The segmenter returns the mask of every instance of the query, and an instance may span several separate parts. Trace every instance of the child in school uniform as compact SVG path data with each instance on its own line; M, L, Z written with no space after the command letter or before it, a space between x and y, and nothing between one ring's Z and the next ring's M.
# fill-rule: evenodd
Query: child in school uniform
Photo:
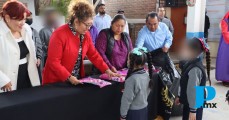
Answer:
M129 55L128 62L127 64L129 69L128 72L125 83L125 86L121 102L120 115L121 113L121 120L148 120L148 115L147 108L148 104L147 100L150 90L150 79L149 75L144 68L144 66L147 61L147 55L144 53L147 52L146 48L136 48L130 52Z
M202 120L203 108L195 108L196 102L196 93L195 86L205 86L206 84L207 76L205 72L205 69L202 62L203 53L206 52L210 52L206 43L203 39L193 38L191 39L186 41L183 45L181 51L181 55L184 60L180 63L180 67L182 71L180 83L180 94L178 98L175 100L176 104L182 103L184 105L183 112L183 116L182 120Z

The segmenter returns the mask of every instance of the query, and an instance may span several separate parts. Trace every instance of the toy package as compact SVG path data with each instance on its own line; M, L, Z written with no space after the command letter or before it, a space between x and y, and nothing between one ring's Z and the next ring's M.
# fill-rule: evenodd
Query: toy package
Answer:
M101 88L102 88L106 86L111 85L111 83L100 79L98 79L87 77L89 78L84 78L79 80L83 83L86 83L96 85L100 87Z

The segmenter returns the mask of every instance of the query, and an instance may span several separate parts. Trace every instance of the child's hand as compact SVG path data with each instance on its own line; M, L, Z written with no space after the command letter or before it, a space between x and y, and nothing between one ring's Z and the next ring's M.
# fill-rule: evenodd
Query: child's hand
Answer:
M126 120L126 116L120 116L120 120Z
M196 113L194 113L190 112L189 116L189 120L196 120Z
M179 97L176 97L175 100L175 105L180 105Z

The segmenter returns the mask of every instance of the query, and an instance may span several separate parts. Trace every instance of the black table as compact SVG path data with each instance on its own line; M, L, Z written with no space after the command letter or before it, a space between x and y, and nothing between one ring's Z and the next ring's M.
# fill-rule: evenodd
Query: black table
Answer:
M0 120L119 120L119 113L121 97L122 93L121 94L121 89L122 83L111 83L113 84L100 89L99 87L92 85L87 84L75 86L71 85L68 83L55 83L57 84L52 84L19 91L15 91L10 93L4 93L0 94Z

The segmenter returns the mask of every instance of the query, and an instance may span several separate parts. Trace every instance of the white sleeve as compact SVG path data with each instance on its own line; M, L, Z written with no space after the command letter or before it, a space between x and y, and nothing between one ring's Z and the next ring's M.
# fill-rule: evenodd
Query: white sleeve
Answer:
M0 88L1 88L6 85L6 84L10 82L10 80L8 76L6 76L0 69Z
M0 68L0 88L1 88L6 85L6 84L10 82L10 79L5 73L4 74ZM1 38L1 34L0 37L0 42L2 39ZM0 46L1 47L1 44ZM0 48L0 49L1 49L2 48Z
M35 60L37 60L36 53L36 48L34 40L31 40L33 39L29 37L30 41L29 39L31 46L32 50L34 53Z
M27 24L25 22L24 26L25 30L29 35L32 39L32 31L31 27Z
M35 54L35 58L37 61L36 54L36 50L35 43L32 37L33 36L33 32L31 28L28 24L25 23L24 26L25 30L25 34L28 35L29 41L30 42L31 40L32 44L32 47L31 47L33 51Z
M96 23L96 15L93 19L93 25L97 28L98 27Z
M129 35L129 29L128 22L126 20L125 33L126 31Z
M109 18L110 19L109 22L110 20L109 26L111 26L112 19L110 15Z

